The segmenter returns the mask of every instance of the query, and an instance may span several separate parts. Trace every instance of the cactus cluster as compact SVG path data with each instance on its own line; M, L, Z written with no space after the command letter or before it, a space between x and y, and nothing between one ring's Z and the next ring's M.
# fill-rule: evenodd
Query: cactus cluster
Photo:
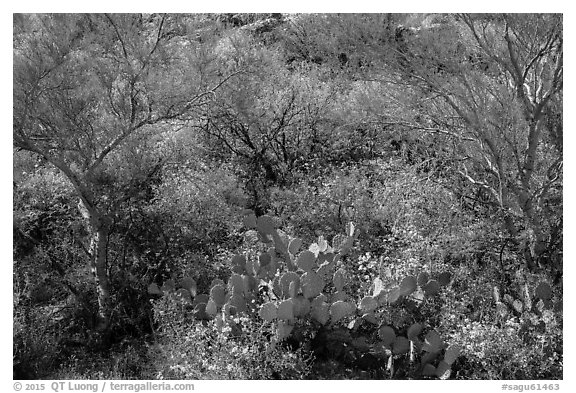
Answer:
M160 289L157 284L151 284L148 289L149 293L155 295L165 294L192 306L195 318L202 320L213 320L219 330L226 324L230 325L232 334L238 334L240 328L233 318L236 314L243 313L258 317L275 328L274 344L291 336L300 321L331 329L342 325L354 331L365 322L376 327L382 324L378 311L386 306L402 304L403 299L409 298L422 302L425 297L435 296L443 285L449 285L450 275L444 272L432 280L427 272L422 272L417 276L407 276L398 285L386 284L378 277L374 279L370 294L357 301L346 293L348 275L340 259L350 251L355 239L355 229L352 223L347 224L345 235L336 235L331 244L321 236L305 250L300 238L288 238L278 231L272 218L268 216L255 217L252 212L244 217L244 224L247 228L256 230L261 241L269 246L268 250L259 254L257 258L247 259L243 254L232 257L232 273L226 284L221 280L213 281L208 294L196 294L196 282L190 277L183 278L178 285L172 280L167 280ZM416 352L422 352L422 374L444 377L456 357L454 350L447 351L443 360L433 365L444 345L436 331L430 331L422 343L417 336L423 331L419 324L413 324L408 330L406 336L396 334L391 326L381 326L377 332L378 340L372 344L361 337L352 347L388 358L388 367L393 375L393 357L409 354L412 360ZM268 300L261 304L258 295L258 288L263 286L270 288Z
M545 282L540 282L531 292L527 283L524 285L520 295L516 297L509 293L501 295L499 286L494 286L492 293L496 308L496 312L504 319L512 313L520 315L524 312L530 312L540 314L543 310L552 309L560 310L562 307L562 301L553 301L553 295L551 286Z

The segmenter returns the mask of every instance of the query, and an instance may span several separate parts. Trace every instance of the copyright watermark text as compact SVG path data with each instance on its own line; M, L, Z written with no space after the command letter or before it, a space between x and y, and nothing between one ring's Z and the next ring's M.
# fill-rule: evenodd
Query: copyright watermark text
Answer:
M176 391L187 392L194 391L194 383L168 382L122 382L100 381L91 382L73 381L54 381L52 382L33 382L29 383L21 382L14 382L13 387L15 391L51 391L56 393L65 392L129 392L158 391Z

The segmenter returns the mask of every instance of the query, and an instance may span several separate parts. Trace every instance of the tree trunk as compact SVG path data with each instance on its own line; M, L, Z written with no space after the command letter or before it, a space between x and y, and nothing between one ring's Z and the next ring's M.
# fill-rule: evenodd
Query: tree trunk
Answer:
M107 246L109 231L109 225L103 222L100 226L92 229L90 251L90 268L96 282L98 301L98 321L97 330L105 330L108 326L112 309L111 296L111 287L108 274L107 257Z
M107 247L111 224L109 217L97 212L95 208L88 209L82 199L78 207L86 221L90 236L89 261L90 270L93 275L96 285L98 305L98 319L97 330L103 331L108 327L112 310L111 293L111 286L108 273L107 254Z

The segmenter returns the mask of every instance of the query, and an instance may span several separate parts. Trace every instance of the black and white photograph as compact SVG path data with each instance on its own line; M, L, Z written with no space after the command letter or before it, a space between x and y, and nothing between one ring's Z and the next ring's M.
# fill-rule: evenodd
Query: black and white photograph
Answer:
M317 12L257 13L195 12L188 12L130 13L12 13L12 366L14 391L208 390L201 381L326 380L382 381L382 390L388 381L424 381L438 390L454 381L505 381L491 391L561 390L564 377L563 259L563 13L455 13Z

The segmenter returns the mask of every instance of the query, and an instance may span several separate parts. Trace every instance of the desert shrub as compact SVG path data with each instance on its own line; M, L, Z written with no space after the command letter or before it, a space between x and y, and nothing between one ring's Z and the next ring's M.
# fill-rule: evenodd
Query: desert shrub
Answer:
M51 375L51 378L65 380L81 379L82 380L100 380L104 379L121 380L146 379L148 378L150 367L150 360L148 357L148 347L146 342L140 342L132 340L125 340L120 343L113 346L104 352L98 352L82 350L78 350L69 355L59 368Z
M156 344L151 346L149 355L154 365L151 377L158 379L302 379L308 375L311 359L310 354L302 349L294 351L280 345L274 345L270 340L273 334L271 327L246 317L235 318L237 325L241 330L227 328L219 329L215 326L215 321L205 322L193 319L191 310L182 307L181 303L168 296L164 296L154 303L154 314L158 327Z

